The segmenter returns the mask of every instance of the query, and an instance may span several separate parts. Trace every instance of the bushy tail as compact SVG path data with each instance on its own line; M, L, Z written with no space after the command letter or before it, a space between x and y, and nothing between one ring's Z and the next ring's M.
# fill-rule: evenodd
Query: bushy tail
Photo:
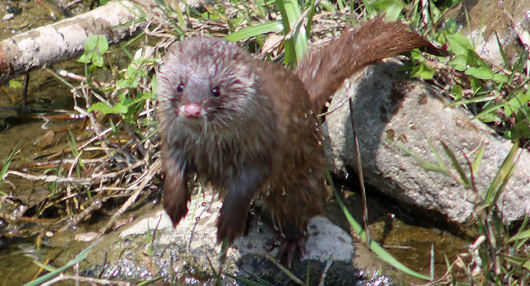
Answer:
M425 47L427 51L439 55L444 54L424 38L412 32L405 24L396 22L387 22L380 17L342 33L342 35L327 46L309 55L302 60L296 71L298 76L304 84L314 105L316 111L320 111L324 102L341 86L344 80L366 66L382 59L398 55L416 48Z

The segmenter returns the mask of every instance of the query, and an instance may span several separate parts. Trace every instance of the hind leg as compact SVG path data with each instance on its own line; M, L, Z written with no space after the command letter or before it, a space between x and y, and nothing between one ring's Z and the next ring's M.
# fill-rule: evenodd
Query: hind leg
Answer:
M305 244L307 240L307 224L311 218L321 213L321 207L327 195L324 188L323 179L318 176L308 176L304 173L299 180L289 180L292 182L298 182L293 184L287 188L284 188L280 191L271 192L265 199L265 203L270 210L274 223L277 227L280 239L277 245L279 248L277 259L289 267L291 267L297 253L302 256L305 252Z

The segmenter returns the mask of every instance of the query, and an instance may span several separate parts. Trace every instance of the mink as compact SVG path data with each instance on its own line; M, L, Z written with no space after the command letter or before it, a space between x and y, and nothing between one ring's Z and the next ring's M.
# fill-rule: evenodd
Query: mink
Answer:
M284 240L280 252L291 264L296 249L303 253L307 225L310 218L320 213L327 196L325 185L327 164L317 115L325 102L341 85L344 80L367 65L420 47L436 50L427 40L409 30L406 25L377 18L358 27L342 32L341 36L325 47L305 57L294 72L279 65L255 59L246 51L233 43L216 38L198 37L175 43L170 47L158 72L158 111L161 127L163 170L165 174L163 204L175 227L186 214L190 198L189 181L193 178L210 183L223 200L218 222L218 242L225 240L230 243L244 232L251 202L258 196L270 212Z

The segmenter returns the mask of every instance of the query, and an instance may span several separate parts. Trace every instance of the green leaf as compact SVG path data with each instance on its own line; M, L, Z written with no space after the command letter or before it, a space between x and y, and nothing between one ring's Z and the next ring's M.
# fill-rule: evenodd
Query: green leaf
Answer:
M451 94L455 95L455 99L457 100L462 98L463 94L463 89L461 85L456 84L454 85L453 85L450 91Z
M449 65L453 66L456 69L454 70L462 71L466 70L468 65L467 56L465 55L460 55L453 58L453 59L449 61Z
M93 111L97 111L101 112L105 114L122 114L127 112L127 108L122 105L120 105L110 106L102 102L97 102L92 105L88 110L89 112Z
M386 8L385 13L385 18L390 21L396 21L400 18L403 11L406 6L404 2L400 1L396 1L392 0L392 3Z
M432 20L435 24L436 23L440 20L442 13L440 9L438 9L438 7L434 5L430 5L431 10Z
M84 46L84 54L77 61L87 64L91 63L98 67L102 67L104 63L103 55L108 49L108 42L106 38L102 36L93 35L86 40Z
M87 111L97 111L101 112L105 114L116 114L121 115L126 122L131 123L135 120L135 115L138 110L142 107L145 100L154 98L152 93L146 93L138 92L135 98L128 98L121 94L119 97L120 101L113 106L110 106L102 102L98 102L92 105Z
M8 82L8 86L12 88L22 88L23 86L23 84L19 81L15 80L11 80Z
M84 46L85 50L94 50L98 44L99 36L93 35L94 36L90 36L85 42Z
M509 76L505 75L506 74L495 73L493 79L495 82L500 83L509 83Z
M133 88L133 89L138 87L138 82L135 78L134 76L129 78L117 81L116 83L116 87L119 89L124 89Z
M411 72L411 77L420 77L426 80L432 79L435 74L435 70L430 67L425 63L421 62L414 66L414 67Z
M516 140L522 137L526 137L530 135L530 128L526 122L522 121L518 123L510 130L505 133L506 137L513 140Z
M479 67L471 67L465 71L465 74L472 76L479 79L488 80L493 78L494 76L494 74L490 67L485 66L481 66Z
M457 22L454 18L450 18L452 19L447 20L445 24L445 28L447 32L447 33L452 34L456 33L458 26Z
M470 77L469 80L470 83L474 92L477 93L484 90L483 86L483 82L479 79L474 77Z
M448 50L452 52L456 55L467 55L469 51L473 51L474 53L474 49L469 40L466 36L462 35L460 31L453 35L446 35L446 37L448 41Z
M505 114L507 117L517 112L519 108L521 108L523 104L527 102L523 92L519 92L516 96L509 100L505 107Z

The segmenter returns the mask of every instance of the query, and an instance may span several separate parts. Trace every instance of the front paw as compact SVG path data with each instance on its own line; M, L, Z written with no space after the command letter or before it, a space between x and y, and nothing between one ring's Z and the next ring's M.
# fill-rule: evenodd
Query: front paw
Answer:
M270 250L277 247L278 251L276 258L279 261L287 267L291 268L297 253L300 257L305 254L307 238L307 235L298 228L289 224L288 226L284 227L284 231L278 235L276 239L273 242L269 243L267 248Z

